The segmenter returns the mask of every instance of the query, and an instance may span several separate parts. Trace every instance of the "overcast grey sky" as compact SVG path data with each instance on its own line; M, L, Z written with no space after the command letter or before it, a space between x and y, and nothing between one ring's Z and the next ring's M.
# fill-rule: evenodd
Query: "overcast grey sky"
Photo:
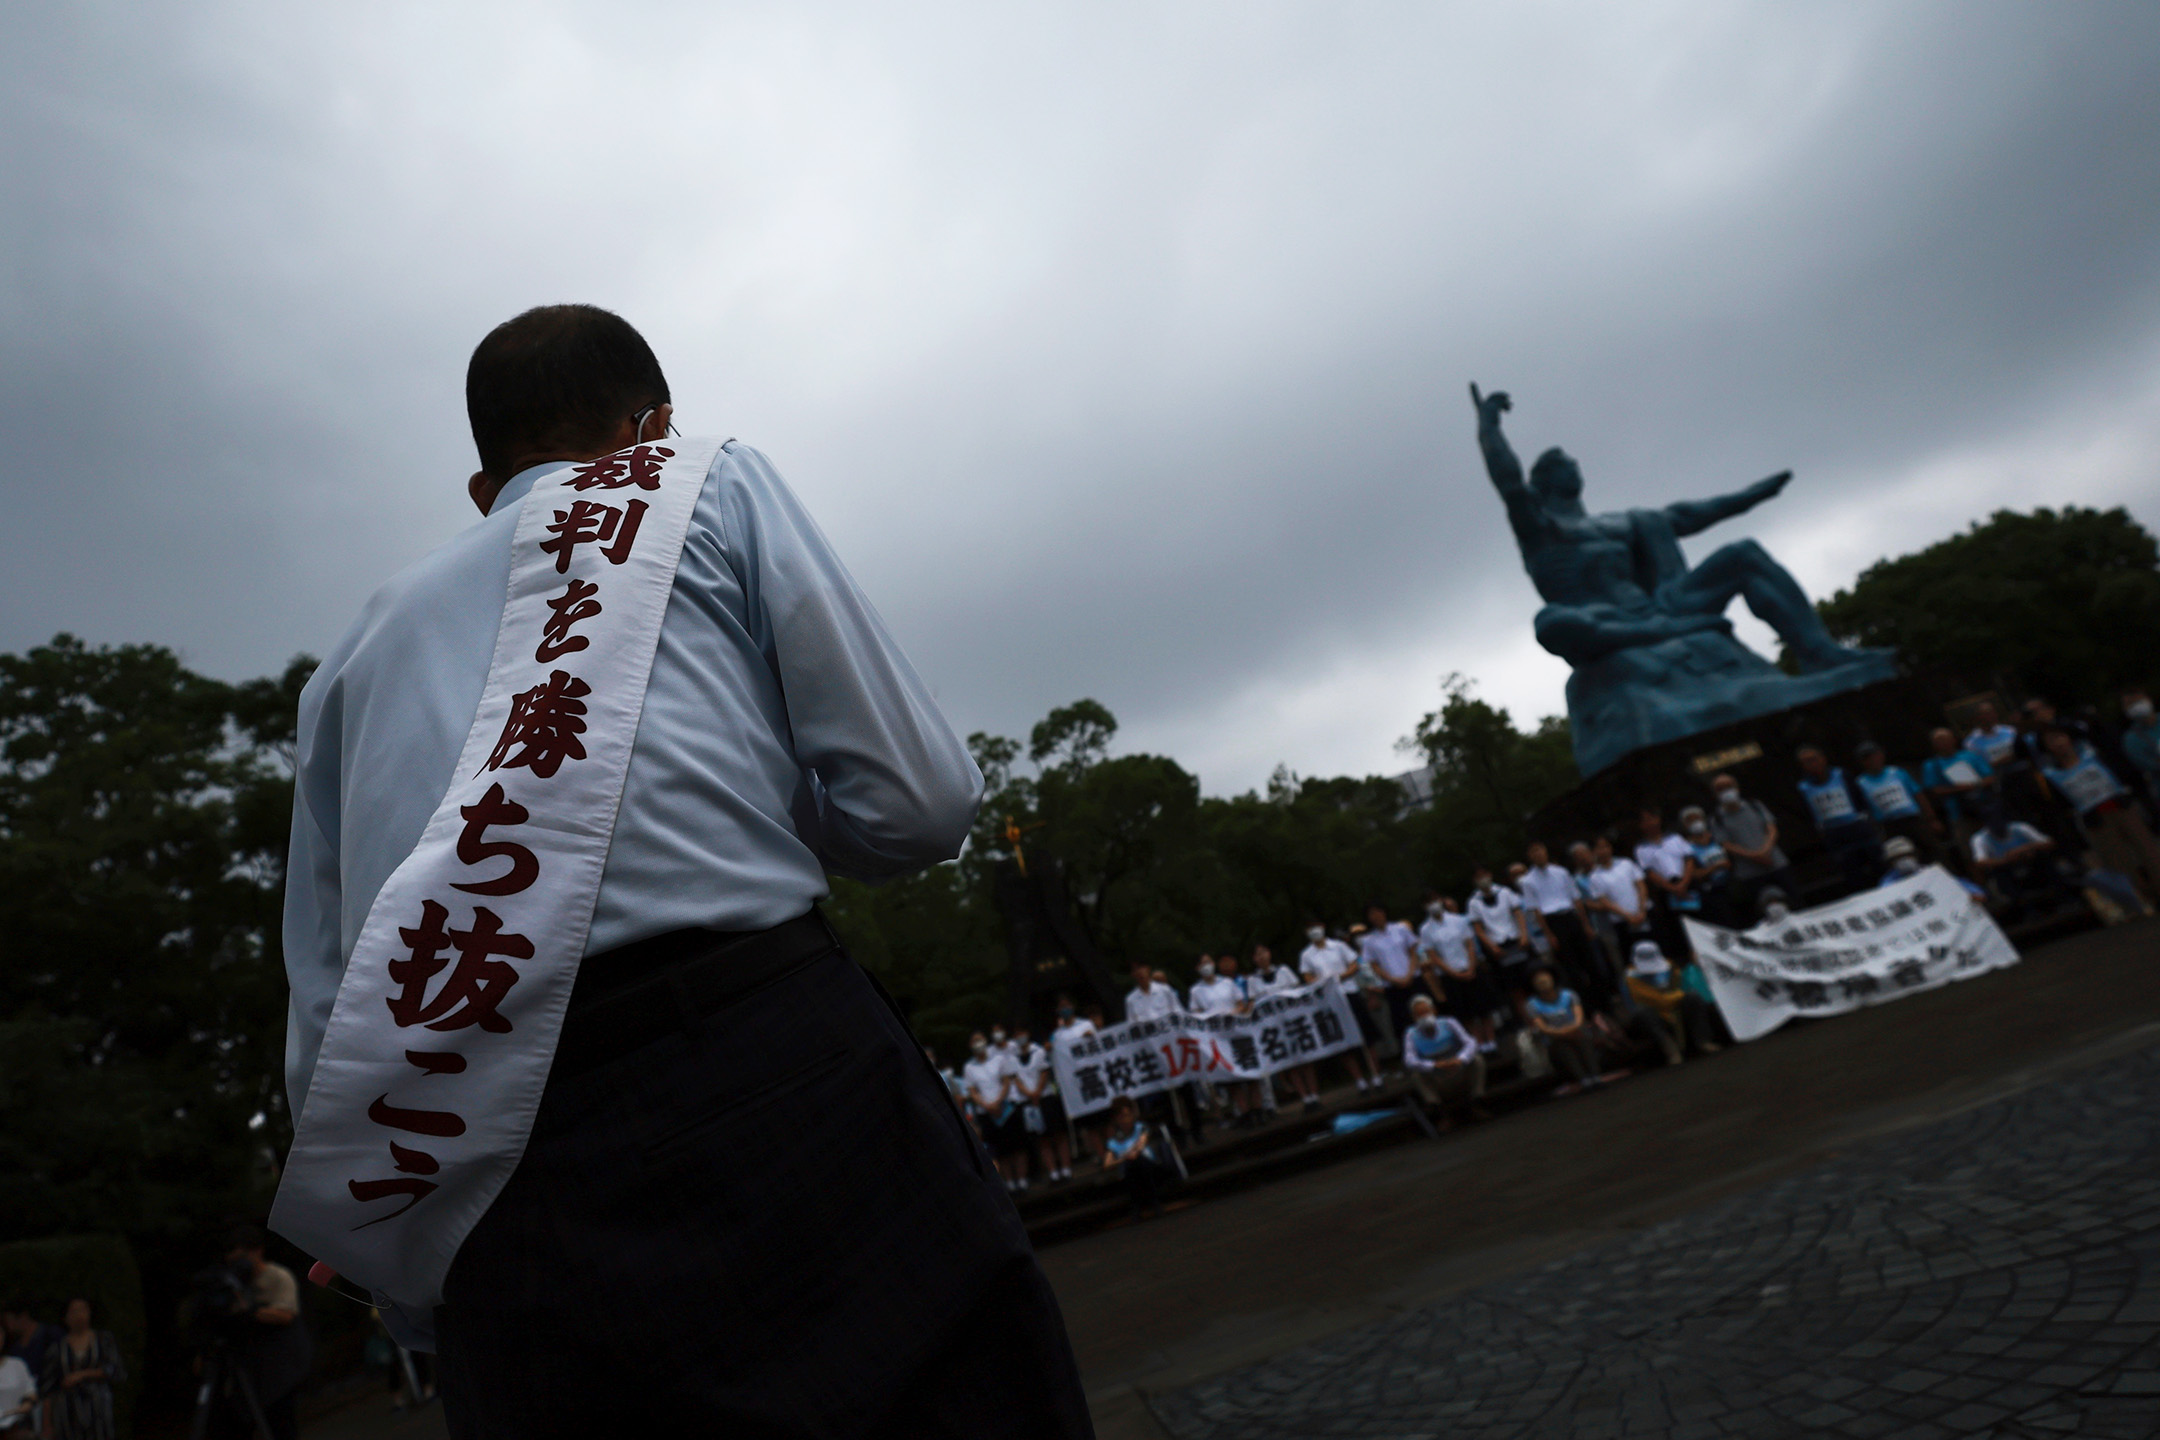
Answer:
M2145 4L1539 4L605 5L18 5L0 25L5 187L0 469L14 545L0 588L0 650L71 630L97 641L158 641L231 678L328 648L378 582L470 521L462 365L488 327L531 304L584 299L620 310L655 343L687 430L737 435L767 451L810 504L961 727L1020 734L1051 705L1092 694L1121 716L1123 746L1172 752L1218 794L1259 784L1278 761L1308 775L1404 769L1394 745L1458 669L1525 720L1561 709L1565 668L1530 637L1535 600L1477 460L1465 381L1511 390L1522 450L1563 443L1583 461L1594 507L1664 502L1795 469L1784 498L1693 543L1758 535L1817 593L2003 505L2119 504L2160 523L2160 6Z

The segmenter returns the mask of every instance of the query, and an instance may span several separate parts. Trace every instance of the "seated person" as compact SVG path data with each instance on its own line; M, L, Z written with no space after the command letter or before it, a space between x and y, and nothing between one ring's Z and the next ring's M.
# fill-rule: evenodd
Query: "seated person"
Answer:
M2062 855L2053 839L2028 822L2010 820L2003 806L1996 804L1989 809L1983 823L1970 840L1975 870L1987 887L1988 895L2006 919L2014 921L2030 908L2049 909L2082 899L2082 890L2089 886L2132 915L2144 914L2147 908L2127 878L2100 868L2081 873L2076 861Z
M2102 864L2128 877L2149 900L2160 900L2160 848L2119 780L2091 744L2082 744L2071 728L2051 723L2039 731L2042 757L2040 771L2050 787L2075 809L2079 823Z
M1160 1194L1175 1178L1174 1168L1167 1162L1150 1127L1140 1122L1137 1105L1126 1095L1112 1101L1110 1129L1106 1141L1105 1172L1122 1173L1137 1217L1145 1218L1149 1213L1160 1213Z
M1452 1129L1451 1104L1464 1104L1473 1118L1489 1118L1480 1105L1486 1086L1486 1065L1478 1043L1453 1017L1440 1015L1430 999L1420 995L1411 1001L1411 1025L1404 1038L1403 1055L1406 1071L1419 1100L1434 1112L1440 1130Z
M1906 837L1895 837L1885 843L1885 856L1889 865L1877 888L1888 888L1921 873L1924 867L1917 847ZM1960 876L1955 876L1960 886L1975 898L1985 901L1986 893L1980 886Z
M1601 1064L1581 1002L1574 992L1560 987L1551 968L1539 967L1532 975L1532 991L1526 1003L1526 1018L1541 1040L1551 1061L1569 1080L1555 1093L1570 1094L1602 1083Z
M1722 1048L1716 1041L1716 1022L1711 1008L1683 984L1681 977L1654 941L1641 941L1634 946L1628 972L1629 994L1651 1019L1654 1038L1669 1064L1681 1064L1683 1046L1704 1054L1716 1053Z

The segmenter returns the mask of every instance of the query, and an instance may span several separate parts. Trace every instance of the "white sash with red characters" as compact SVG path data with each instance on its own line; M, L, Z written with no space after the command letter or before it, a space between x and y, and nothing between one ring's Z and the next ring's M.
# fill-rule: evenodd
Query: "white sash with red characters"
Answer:
M417 1311L436 1304L455 1253L519 1163L542 1094L592 918L657 643L690 519L719 440L644 444L540 479L525 498L515 528L506 604L484 692L453 780L418 843L377 894L348 962L270 1218L275 1230L343 1275Z

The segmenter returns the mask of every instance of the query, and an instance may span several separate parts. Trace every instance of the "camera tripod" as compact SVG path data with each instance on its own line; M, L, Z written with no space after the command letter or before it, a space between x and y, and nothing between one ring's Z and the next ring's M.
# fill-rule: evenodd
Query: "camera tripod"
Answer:
M189 1432L190 1440L205 1440L222 1389L229 1387L239 1398L251 1423L251 1433L259 1440L275 1440L246 1366L234 1355L230 1341L220 1335L202 1356L201 1376Z

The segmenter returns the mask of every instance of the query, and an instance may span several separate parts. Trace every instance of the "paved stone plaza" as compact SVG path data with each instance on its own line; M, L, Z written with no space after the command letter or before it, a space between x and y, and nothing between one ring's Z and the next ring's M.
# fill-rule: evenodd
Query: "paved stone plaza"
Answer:
M1200 1440L1289 1437L1719 1437L2150 1436L2160 1433L2160 1049L2145 1049L1849 1152L1798 1175L1531 1271L1150 1400L1156 1417L1172 1435Z

